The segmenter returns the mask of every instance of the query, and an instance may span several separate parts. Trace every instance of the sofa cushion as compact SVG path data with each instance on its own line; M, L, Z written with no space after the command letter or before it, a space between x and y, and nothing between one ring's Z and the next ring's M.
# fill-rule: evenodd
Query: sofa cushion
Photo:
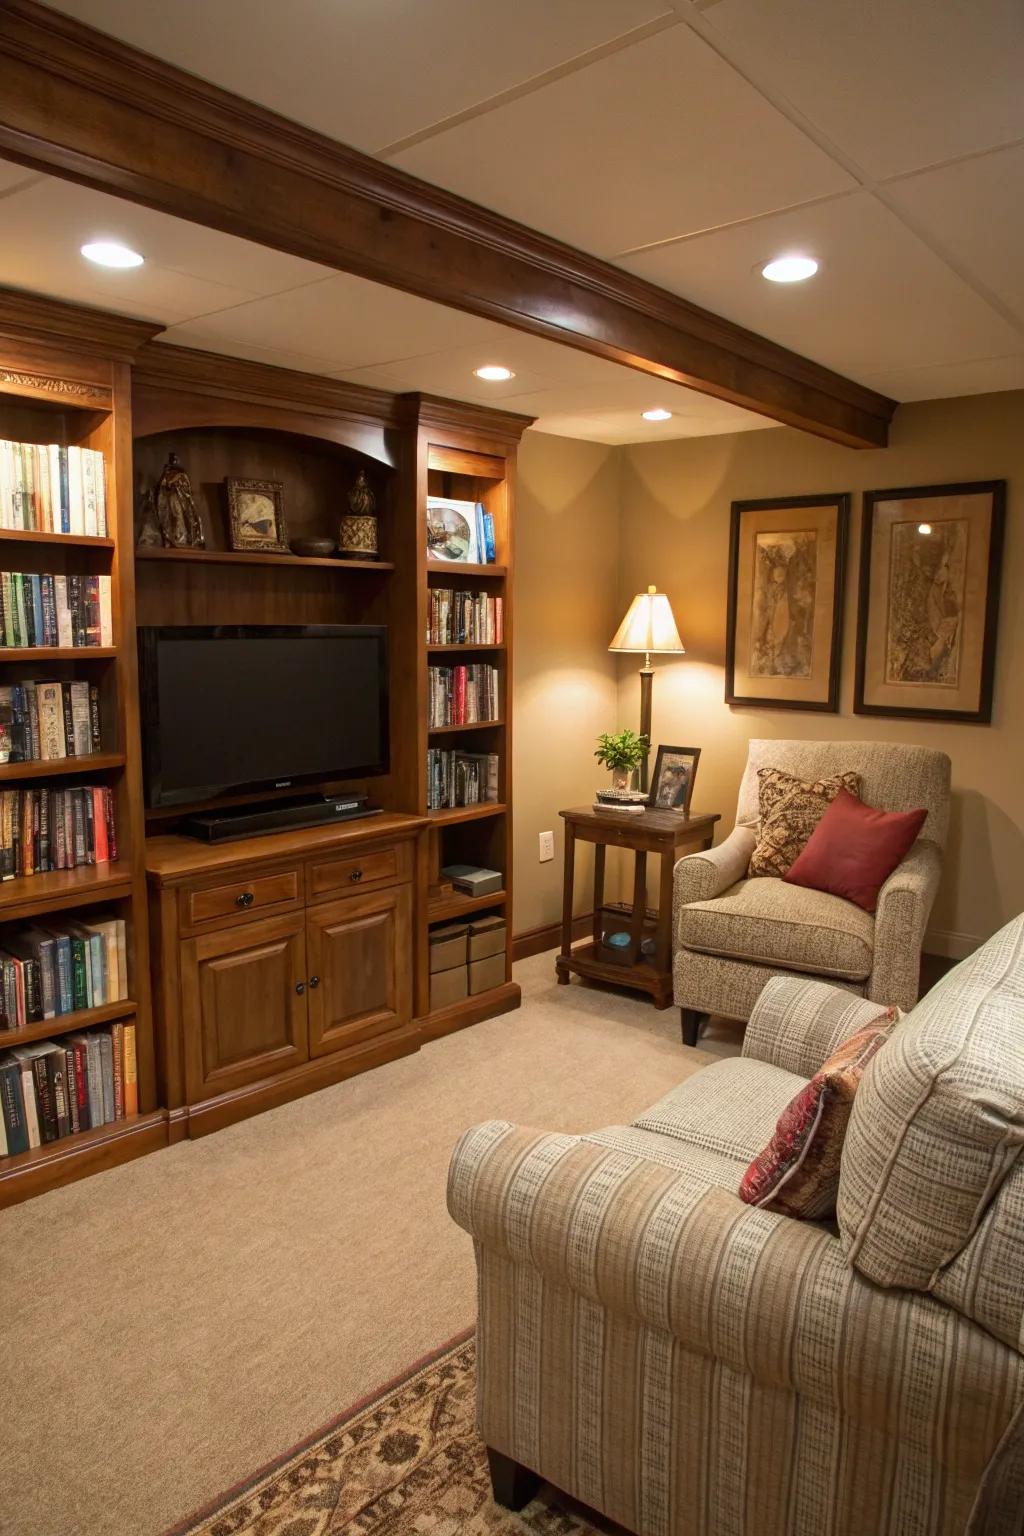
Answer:
M841 1153L855 1096L868 1063L885 1042L897 1017L896 1010L887 1010L843 1041L783 1110L768 1145L751 1161L740 1183L739 1194L744 1202L799 1219L822 1219L834 1214L839 1182Z
M780 879L755 879L737 882L720 897L687 905L678 912L677 929L678 940L686 949L824 976L862 982L872 972L874 918L859 908L833 895L787 884Z
M854 795L859 793L860 780L856 773L845 772L826 779L806 781L775 767L761 768L758 775L760 810L757 844L751 856L748 873L752 877L781 877L788 871L804 848L830 804L843 789Z
M730 1187L735 1192L745 1167L767 1142L783 1109L806 1083L806 1079L756 1059L740 1057L719 1061L691 1075L631 1123L634 1129L668 1137L738 1160L736 1179Z
M880 1285L925 1289L967 1244L1024 1144L1024 917L1018 917L950 973L914 1008L869 1066L855 1102L843 1155L837 1211L844 1248L855 1268Z
M611 1126L587 1133L581 1137L582 1141L657 1163L681 1174L695 1185L720 1188L734 1194L745 1165L743 1158L684 1140L677 1136L661 1134L633 1126Z
M1021 1354L1024 1349L1024 1160L1018 1160L986 1211L977 1230L953 1261L939 1272L930 1288L933 1294Z

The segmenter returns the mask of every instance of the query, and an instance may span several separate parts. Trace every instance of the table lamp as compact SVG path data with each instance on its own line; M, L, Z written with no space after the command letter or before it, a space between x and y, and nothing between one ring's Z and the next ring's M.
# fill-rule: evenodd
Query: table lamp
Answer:
M656 654L683 654L685 649L680 639L669 600L652 585L633 599L622 622L608 647L609 652L643 654L645 659L640 671L641 697L641 714L640 733L650 741L652 729L652 705L653 671L650 658ZM640 769L640 787L648 790L648 759L646 753Z

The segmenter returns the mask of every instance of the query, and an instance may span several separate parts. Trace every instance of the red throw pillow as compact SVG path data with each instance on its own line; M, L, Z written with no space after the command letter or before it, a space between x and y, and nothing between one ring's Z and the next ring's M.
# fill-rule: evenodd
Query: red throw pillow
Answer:
M874 912L881 887L911 848L927 816L926 809L891 813L872 808L842 788L822 817L801 853L782 878L789 882L842 897L870 912Z
M799 1219L825 1219L835 1212L843 1144L857 1088L870 1061L887 1040L900 1011L891 1008L843 1042L785 1108L767 1147L752 1161L742 1179L738 1194L744 1202Z

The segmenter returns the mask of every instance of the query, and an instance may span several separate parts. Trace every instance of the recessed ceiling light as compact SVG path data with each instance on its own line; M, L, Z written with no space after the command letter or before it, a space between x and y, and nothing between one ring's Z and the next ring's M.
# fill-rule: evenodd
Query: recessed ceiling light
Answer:
M142 265L144 260L143 256L125 245L110 241L99 241L85 244L81 248L81 255L95 264L110 268L123 269L133 268Z
M926 536L930 535L932 532L932 525L926 522L922 522L918 526L917 530L919 534Z
M667 420L671 418L673 413L667 409L661 408L655 408L641 412L642 418L648 421L655 422L659 422Z
M811 257L797 254L789 254L772 259L761 267L762 276L769 281L777 283L791 283L803 281L813 276L818 271L818 262Z
M502 382L515 377L513 371L506 367L499 365L486 365L474 370L475 376L489 382Z

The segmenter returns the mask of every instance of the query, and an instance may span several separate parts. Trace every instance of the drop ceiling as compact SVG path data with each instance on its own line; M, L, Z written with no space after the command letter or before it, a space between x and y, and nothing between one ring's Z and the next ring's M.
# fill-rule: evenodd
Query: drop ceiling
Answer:
M294 0L286 7L252 6L251 0L180 0L172 7L130 0L60 0L66 13L309 126L602 257L893 397L905 400L1024 387L1024 9L1019 0L657 0ZM0 167L4 225L4 268L22 260L20 241L33 207L53 221L45 246L24 258L23 286L95 281L65 269L51 232L103 214L96 197L134 219L154 254L126 299L125 274L85 298L169 322L168 339L401 389L422 388L538 413L541 429L612 442L766 425L761 418L562 347L45 178L12 188ZM774 288L757 271L769 256L796 247L818 257L821 271L808 284ZM502 386L479 387L471 368L498 346L517 378ZM639 422L638 410L659 403L679 413L661 427Z

